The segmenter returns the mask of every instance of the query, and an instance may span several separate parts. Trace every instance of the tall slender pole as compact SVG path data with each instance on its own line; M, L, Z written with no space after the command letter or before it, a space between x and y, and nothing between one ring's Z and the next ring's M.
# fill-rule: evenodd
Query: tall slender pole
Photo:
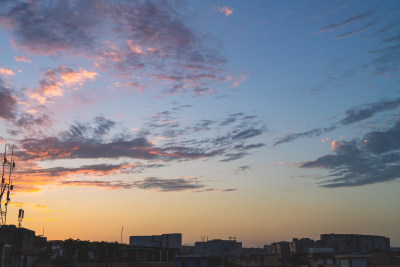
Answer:
M13 148L12 150L11 161L9 162L10 168L9 173L8 182L6 186L7 186L7 196L5 205L5 209L4 224L6 224L7 216L8 202L9 204L10 198L9 196L10 194L11 176L13 168Z
M5 189L4 181L5 182L4 176L5 172L5 166L7 161L6 158L6 145L5 147L3 159L2 168L2 173L0 193L0 207L1 225L5 224L4 223L4 221L3 214L4 214L1 201L4 193Z

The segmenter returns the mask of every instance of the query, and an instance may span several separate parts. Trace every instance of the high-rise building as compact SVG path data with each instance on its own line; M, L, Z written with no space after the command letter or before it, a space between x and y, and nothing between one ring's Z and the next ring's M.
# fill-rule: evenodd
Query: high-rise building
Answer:
M365 251L374 250L379 250L386 251L390 250L390 239L386 237L380 236L369 235L351 234L335 234L322 234L319 243L319 247L324 247L333 248L337 252Z
M274 254L278 256L279 259L289 259L290 257L290 243L286 241L281 241L279 242L275 242L270 244L270 254Z
M216 256L224 258L232 258L241 256L242 248L242 243L236 241L236 239L225 240L217 239L207 241L203 241L195 242L195 254L199 255Z
M290 250L291 254L299 253L304 254L306 254L307 253L309 248L313 248L315 245L315 241L309 238L303 238L299 239L297 238L293 238L291 243L290 244Z
M173 233L169 234L156 235L148 236L130 236L129 243L130 246L143 247L169 248L180 249L182 245L182 234L180 233Z

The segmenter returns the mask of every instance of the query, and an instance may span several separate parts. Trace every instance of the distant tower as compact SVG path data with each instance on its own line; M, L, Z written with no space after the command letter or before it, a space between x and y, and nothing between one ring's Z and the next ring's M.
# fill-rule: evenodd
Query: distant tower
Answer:
M6 156L6 150L7 146L5 146L5 150L2 165L2 175L0 187L0 207L1 225L5 225L6 224L7 212L7 208L10 201L10 193L13 189L13 185L12 183L11 176L14 170L15 166L15 164L13 154L13 150L12 148L11 158L9 162ZM6 198L4 201L3 198L5 192L6 194ZM2 205L2 204L4 203L4 209ZM8 174L8 179L7 176L7 172ZM9 168L9 170L6 169Z

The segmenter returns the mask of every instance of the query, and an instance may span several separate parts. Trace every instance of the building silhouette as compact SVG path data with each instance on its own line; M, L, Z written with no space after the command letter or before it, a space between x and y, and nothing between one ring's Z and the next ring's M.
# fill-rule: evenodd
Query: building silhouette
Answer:
M377 250L386 251L390 251L390 239L386 237L380 236L371 235L351 234L321 234L319 243L318 241L318 246L321 247L333 248L336 252L342 253L340 252L364 251Z

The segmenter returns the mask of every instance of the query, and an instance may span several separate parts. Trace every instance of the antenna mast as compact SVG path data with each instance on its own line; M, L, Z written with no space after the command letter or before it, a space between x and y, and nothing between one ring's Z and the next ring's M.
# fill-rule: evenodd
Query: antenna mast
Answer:
M18 221L18 227L20 228L22 227L22 223L24 216L24 209L23 211L22 206L19 210Z
M2 169L2 175L0 187L0 209L1 225L5 225L6 224L7 214L7 208L10 201L10 191L14 190L13 189L13 186L11 176L14 170L15 166L15 164L13 154L13 150L12 148L11 159L9 162L6 156L7 152L6 150L7 146L5 146L4 157L3 156ZM6 197L4 201L3 199L4 193L6 193ZM8 180L7 177L7 168L9 168L8 175ZM4 203L4 207L3 209L3 205Z

